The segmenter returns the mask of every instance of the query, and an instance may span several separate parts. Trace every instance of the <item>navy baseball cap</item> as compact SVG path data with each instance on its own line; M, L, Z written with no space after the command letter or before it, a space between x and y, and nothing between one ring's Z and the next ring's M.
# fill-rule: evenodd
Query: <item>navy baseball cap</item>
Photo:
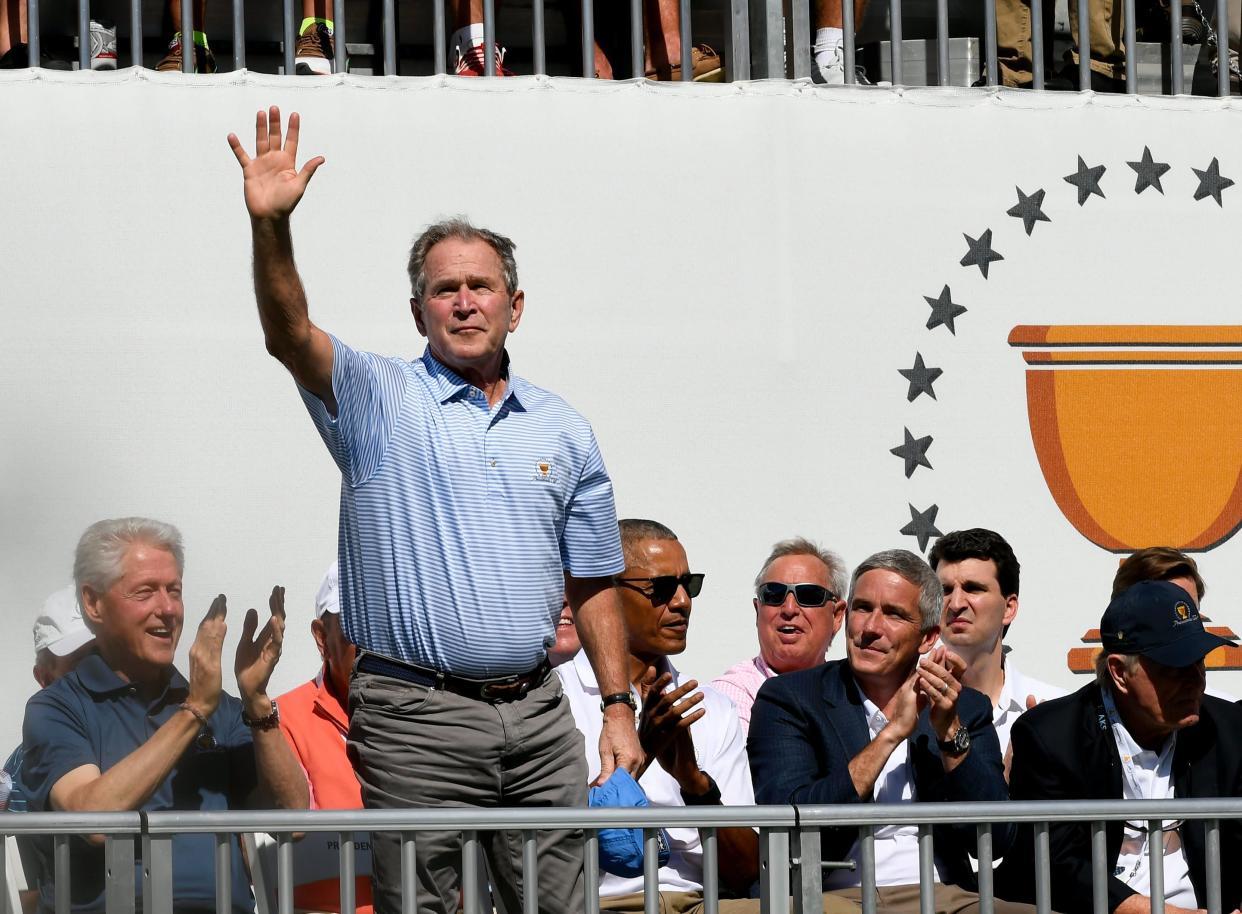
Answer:
M1232 641L1205 631L1195 602L1183 588L1166 581L1142 581L1125 590L1110 602L1101 619L1100 632L1104 650L1109 653L1140 655L1170 667L1185 667L1199 662L1214 648L1233 645Z

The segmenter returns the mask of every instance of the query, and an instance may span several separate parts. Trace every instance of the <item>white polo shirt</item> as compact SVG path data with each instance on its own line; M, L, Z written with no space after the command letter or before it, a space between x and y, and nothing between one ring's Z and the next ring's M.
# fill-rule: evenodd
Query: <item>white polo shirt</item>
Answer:
M704 701L698 706L707 712L690 728L698 766L714 780L720 790L723 805L754 805L754 796L744 738L733 704L724 696L707 685L699 685ZM600 768L597 748L602 726L601 695L594 673L584 652L580 651L572 660L555 668L570 704L576 725L585 738L589 781L595 780ZM658 870L659 887L661 892L702 892L702 851L697 828L669 828L670 860ZM685 806L680 789L675 779L654 759L638 781L652 806ZM643 877L624 878L601 872L600 895L606 897L643 892ZM685 677L665 659L665 669L673 674L672 690L691 677Z
M993 722L999 742L1002 759L1008 750L1010 742L1010 732L1015 722L1027 709L1027 697L1033 695L1038 702L1061 697L1068 694L1065 690L1025 675L1016 666L1007 655L1004 662L1004 683L998 701L993 710Z

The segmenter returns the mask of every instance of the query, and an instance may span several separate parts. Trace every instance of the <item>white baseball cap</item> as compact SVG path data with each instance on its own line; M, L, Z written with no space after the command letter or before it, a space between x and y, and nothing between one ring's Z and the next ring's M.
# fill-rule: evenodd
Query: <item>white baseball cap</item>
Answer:
M340 610L338 582L338 563L335 559L327 570L315 596L315 618L321 618L326 613L339 614Z
M56 656L61 657L67 656L94 639L94 635L85 625L79 605L75 585L70 585L50 595L44 603L40 614L36 620L33 629L35 652L46 649Z

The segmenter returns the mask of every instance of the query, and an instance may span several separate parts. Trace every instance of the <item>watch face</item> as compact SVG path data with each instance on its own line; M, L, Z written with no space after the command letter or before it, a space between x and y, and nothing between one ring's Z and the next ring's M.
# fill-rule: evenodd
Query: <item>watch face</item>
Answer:
M968 729L961 725L957 731L953 740L953 744L956 751L960 753L966 751L970 746L970 735Z

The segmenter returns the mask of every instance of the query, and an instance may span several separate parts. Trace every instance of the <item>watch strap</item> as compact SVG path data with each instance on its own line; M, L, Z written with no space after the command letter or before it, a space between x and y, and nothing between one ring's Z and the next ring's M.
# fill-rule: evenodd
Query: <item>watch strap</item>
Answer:
M617 704L627 704L632 710L637 711L637 703L631 691L625 691L608 694L602 697L600 705L601 712L607 709L610 705Z
M277 702L273 699L271 703L272 706L271 711L266 717L256 719L249 717L243 708L241 716L244 725L254 730L265 731L274 729L279 726L280 717Z
M703 806L722 805L722 797L718 786L712 777L705 772L703 772L709 783L709 788L707 792L697 796L681 792L683 802L688 806Z

